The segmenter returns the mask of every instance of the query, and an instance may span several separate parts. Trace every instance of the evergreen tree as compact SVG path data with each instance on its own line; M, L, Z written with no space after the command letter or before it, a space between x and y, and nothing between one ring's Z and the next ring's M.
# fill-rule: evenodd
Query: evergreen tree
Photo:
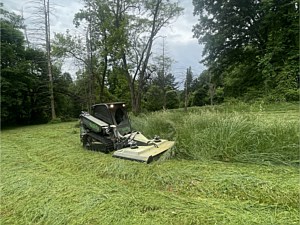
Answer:
M189 67L186 72L186 75L184 87L185 104L184 105L185 111L187 111L187 109L189 101L191 90L193 80L193 76L192 72L191 67Z

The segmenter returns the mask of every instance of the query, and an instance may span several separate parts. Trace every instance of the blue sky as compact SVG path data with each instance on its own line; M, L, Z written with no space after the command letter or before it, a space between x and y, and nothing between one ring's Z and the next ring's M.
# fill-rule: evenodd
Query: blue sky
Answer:
M197 22L197 18L193 16L193 9L192 0L181 0L179 4L184 8L184 14L178 18L168 27L161 31L160 35L165 36L165 53L174 60L172 67L172 72L176 77L178 82L182 82L185 77L186 69L191 65L194 76L196 77L206 68L198 62L202 60L202 54L203 46L199 45L197 40L193 38L192 28ZM58 33L65 33L67 29L74 33L78 32L74 26L72 21L75 13L79 11L79 9L83 8L82 0L49 0L55 7L55 11L51 17L51 31ZM25 19L29 22L32 10L29 5L30 0L2 0L5 9L20 14L23 7L23 10ZM156 42L156 48L153 49L153 54L162 54L162 38L158 38ZM78 69L73 64L70 60L69 63L63 67L64 70L73 73Z

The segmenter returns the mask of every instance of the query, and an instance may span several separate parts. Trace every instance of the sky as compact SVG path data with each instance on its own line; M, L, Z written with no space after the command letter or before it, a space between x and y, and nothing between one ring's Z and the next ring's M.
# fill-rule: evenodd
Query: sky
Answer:
M164 36L165 52L166 56L167 56L174 60L171 71L181 87L188 67L192 67L193 76L196 77L206 68L200 63L202 56L203 46L198 43L197 39L193 38L192 28L197 22L197 18L193 16L193 9L192 0L180 0L179 5L184 8L184 12L166 28L161 31L159 35ZM83 6L82 0L50 0L50 4L53 4L55 10L51 16L50 16L52 36L53 37L53 32L60 33L65 33L67 29L72 33L78 32L73 24L74 14L78 12ZM32 11L30 0L0 0L4 5L4 9L20 14L22 8L24 13L25 23L29 21L31 16ZM153 48L153 54L156 55L162 54L163 38L158 38ZM71 60L63 66L63 72L70 72L73 76L77 69L73 64Z

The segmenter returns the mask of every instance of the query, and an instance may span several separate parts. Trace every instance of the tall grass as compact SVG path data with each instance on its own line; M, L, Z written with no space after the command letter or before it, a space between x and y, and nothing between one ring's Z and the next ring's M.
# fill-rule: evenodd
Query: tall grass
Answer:
M177 158L181 158L203 160L214 160L264 163L273 163L294 164L299 163L299 125L295 115L298 111L276 112L270 113L261 106L255 107L247 105L253 112L245 112L246 106L239 107L239 111L232 110L232 108L212 107L192 108L186 113L180 110L169 112L159 112L145 115L140 117L134 118L134 127L144 132L148 135L152 136L156 133L165 138L177 140L173 152Z
M176 139L176 145L173 151L175 159L145 164L113 158L110 154L84 150L79 142L79 130L74 123L61 123L17 128L2 131L1 135L0 212L0 225L35 224L117 224L174 224L178 225L203 224L299 224L299 172L297 167L282 165L260 165L235 162L231 163L209 160L214 159L238 161L253 159L258 160L259 155L274 163L282 156L285 163L296 157L291 153L295 151L294 129L296 125L292 120L286 123L293 114L286 112L282 115L261 112L252 114L222 110L210 108L193 108L186 114L182 111L152 113L136 118L132 118L134 127L150 136L158 133L162 137ZM263 140L269 139L274 144L257 141L253 137ZM247 137L242 132L249 133L249 129L252 133ZM292 154L290 159L284 152ZM240 150L241 144L247 151ZM277 153L267 147L274 147ZM198 159L196 160L186 160L182 158ZM249 153L253 148L257 151ZM282 141L275 141L276 137ZM263 155L273 153L267 157ZM277 123L273 124L274 117Z

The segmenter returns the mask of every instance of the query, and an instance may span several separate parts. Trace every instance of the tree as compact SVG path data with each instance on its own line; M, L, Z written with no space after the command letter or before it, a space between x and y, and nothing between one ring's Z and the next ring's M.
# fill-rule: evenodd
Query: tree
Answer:
M54 100L53 83L52 67L51 56L51 51L50 32L50 13L49 0L43 0L44 20L45 35L45 39L47 58L47 64L49 80L49 91L50 95L51 111L51 115L53 120L56 119L55 104Z
M131 96L131 105L135 113L139 112L141 108L141 101L146 83L151 75L148 66L154 40L161 28L169 24L173 18L179 15L182 10L176 3L171 3L166 0L148 0L144 1L132 0L101 1L89 0L85 0L86 10L82 10L76 17L82 19L93 21L90 28L93 32L94 37L99 37L93 39L93 43L103 60L101 64L103 69L102 78L102 85L105 77L109 73L108 68L109 63L113 71L118 71L122 70L122 74L126 77ZM101 40L95 44L94 40Z
M85 0L84 3L86 9L79 12L75 14L74 22L77 28L85 20L88 24L86 30L86 57L84 61L89 75L90 75L89 84L90 100L90 104L95 102L94 93L94 89L96 89L95 83L95 79L96 79L100 88L99 98L102 102L104 93L105 81L108 73L109 61L108 62L109 54L109 50L108 46L107 39L108 34L111 27L112 16L109 10L109 6L107 1L102 0L98 1Z
M145 103L146 109L150 111L154 111L161 110L163 106L164 102L164 99L161 97L164 95L163 91L159 86L155 85L151 85L146 93L145 97L146 101Z
M116 5L119 13L115 13L115 25L119 32L121 31L123 39L126 44L121 46L120 48L122 63L122 68L127 79L131 94L131 99L133 111L135 113L139 113L141 106L141 101L145 84L150 75L148 69L148 65L151 54L152 47L154 39L157 35L161 28L169 24L172 19L178 16L181 12L182 8L178 7L177 3L170 3L169 1L157 0L151 0L138 2L140 7L139 14L135 14L134 17L130 17L127 9L131 8L127 5L121 5L122 0L118 0ZM128 21L126 29L122 26ZM131 24L130 18L134 19Z
M95 102L94 89L95 91L94 74L93 76L95 70L96 58L94 54L91 49L92 44L87 44L92 41L89 37L89 31L86 32L86 37L84 38L77 36L74 37L70 35L68 30L66 34L55 34L55 38L53 42L53 55L57 57L62 59L69 58L73 58L77 61L77 65L79 65L82 69L82 65L85 75L80 77L80 79L85 79L85 81L81 84L86 86L88 95L85 100L87 104L86 109L90 112L92 104ZM82 41L83 38L86 41ZM100 97L103 95L100 93Z
M25 45L24 37L21 31L23 22L21 21L21 17L6 11L1 8L1 12L3 16L0 20L1 26L1 124L29 124L49 121L49 105L47 101L45 101L49 95L47 87L46 57L43 51L24 47Z
M269 2L262 4L261 8L266 12L263 28L269 31L265 32L266 38L266 45L264 50L264 54L258 55L259 62L258 66L264 80L264 84L265 92L272 94L284 99L286 98L285 93L289 90L295 90L297 87L297 77L299 73L299 2L290 0L288 1L279 1Z
M81 109L78 95L75 92L75 86L70 74L66 72L62 74L60 68L56 67L53 67L53 74L54 94L56 105L57 110L57 114L61 120L72 118L77 118L81 111Z
M27 41L27 45L30 46L29 42L30 37L36 41L30 45L35 48L41 48L46 51L47 69L48 78L49 100L50 98L49 104L51 108L51 118L56 120L55 104L53 88L52 62L51 49L51 37L50 14L51 9L50 4L50 0L34 0L28 2L33 10L32 16L28 18L30 26L26 27L23 27L26 37Z
M197 78L193 80L191 87L191 88L193 92L191 98L191 105L196 106L202 106L208 104L209 104L209 97L208 93L209 91L209 87L210 73L206 70L204 70Z
M295 66L298 59L298 53L294 50L299 49L299 33L299 3L293 0L283 1L253 1L249 0L241 1L230 1L194 0L194 14L199 16L199 22L193 28L194 35L199 41L205 45L203 62L209 67L213 77L223 81L224 91L227 96L249 96L248 98L259 97L262 91L264 95L274 92L280 93L284 93L286 89L295 88L296 84L296 77L299 72L299 67ZM254 91L255 89L255 96L248 95ZM282 60L282 55L286 55L285 60ZM238 94L231 90L238 90Z
M163 53L153 59L153 63L149 65L151 72L151 76L149 79L149 83L146 84L150 86L150 87L148 91L146 92L150 92L154 90L151 87L151 85L157 86L160 90L158 93L161 93L157 97L162 100L162 104L160 104L160 109L165 109L170 108L167 106L171 106L171 108L174 108L174 104L168 104L168 100L173 101L177 101L172 98L172 96L173 98L175 93L177 97L177 87L178 83L176 81L175 83L175 78L173 74L170 72L173 60L169 57L168 57L165 51L165 47L164 38L163 41ZM146 98L149 105L149 93ZM156 100L150 97L150 99L151 99Z
M85 33L85 38L78 36L71 36L69 32L65 34L56 34L55 37L54 51L56 56L61 58L64 57L71 57L76 59L78 63L84 66L85 74L84 78L87 82L82 83L87 85L89 95L87 100L88 104L88 110L95 101L95 100L104 101L106 97L104 96L105 88L105 82L109 73L109 70L112 66L114 51L113 49L115 44L112 39L114 27L113 24L113 15L109 6L112 1L96 1L87 0L84 1L85 9L80 10L80 12L76 13L74 19L74 23L77 28L84 27ZM99 89L99 95L96 95L95 90ZM111 61L108 61L110 57Z
M16 79L16 74L19 75L24 65L23 60L25 59L25 55L24 40L22 32L18 30L20 24L19 22L15 23L20 18L16 15L12 13L6 11L1 8L1 14L5 17L0 19L1 25L0 27L1 31L1 123L11 121L13 124L18 118L20 111L18 107L22 101L22 91L26 91L24 86L23 79ZM13 110L16 110L16 115L12 114ZM1 3L1 7L4 5Z
M166 108L169 109L174 109L179 107L179 100L178 91L173 89L174 90L168 90L166 93Z
M184 88L185 98L185 102L184 107L185 105L185 111L187 111L188 104L190 95L191 87L193 79L193 75L192 72L191 67L189 67L186 72L186 76Z
M41 49L31 47L25 44L24 36L22 32L24 24L21 17L13 13L8 12L0 8L3 16L0 18L1 40L1 121L2 125L31 124L45 123L52 119L51 108L49 102L49 83L48 68L47 53ZM53 93L56 103L57 115L62 118L77 117L80 112L80 107L78 107L78 99L73 90L74 84L69 73L62 74L60 68L56 65L51 65L51 69L53 77Z
M126 78L123 73L123 70L119 68L114 68L110 73L108 76L108 100L119 101L123 101L127 103L127 107L131 108L131 102L130 91L127 82Z

